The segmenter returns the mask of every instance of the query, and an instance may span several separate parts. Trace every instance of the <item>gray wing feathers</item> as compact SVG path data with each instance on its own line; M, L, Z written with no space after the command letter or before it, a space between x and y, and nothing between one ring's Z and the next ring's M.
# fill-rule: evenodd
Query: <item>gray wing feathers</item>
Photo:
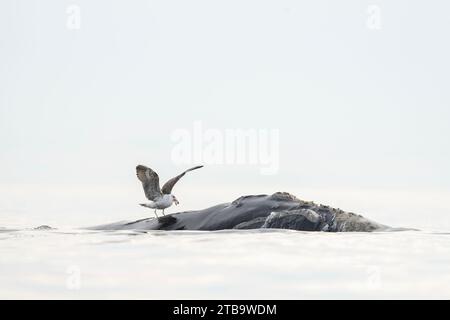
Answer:
M136 168L136 174L138 178L142 183L145 195L149 200L154 201L157 197L161 196L161 192L159 184L159 177L157 173L151 169L147 167L139 164Z
M195 170L203 167L203 165L199 166L197 166L189 169L180 174L173 178L169 180L163 185L162 189L161 189L163 194L170 194L174 186L187 172Z

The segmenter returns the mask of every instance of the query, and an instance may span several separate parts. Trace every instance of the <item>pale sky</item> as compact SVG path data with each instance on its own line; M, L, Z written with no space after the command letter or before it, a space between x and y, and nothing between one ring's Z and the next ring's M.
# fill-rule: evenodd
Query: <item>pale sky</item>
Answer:
M448 1L324 1L247 0L205 1L58 1L2 0L0 6L0 228L15 225L30 227L41 224L80 226L152 216L152 212L136 205L146 200L134 172L135 164L145 164L158 171L163 181L195 163L179 165L170 157L174 146L171 136L177 129L192 131L195 122L200 121L204 128L223 132L227 129L279 130L279 170L274 175L262 175L258 165L212 164L183 178L173 191L182 204L171 211L197 209L232 200L242 195L288 191L303 199L316 201L359 213L382 223L428 229L450 229L450 60ZM73 4L80 10L80 29L67 27L70 13L65 12ZM379 24L375 29L368 26L371 5L379 9Z

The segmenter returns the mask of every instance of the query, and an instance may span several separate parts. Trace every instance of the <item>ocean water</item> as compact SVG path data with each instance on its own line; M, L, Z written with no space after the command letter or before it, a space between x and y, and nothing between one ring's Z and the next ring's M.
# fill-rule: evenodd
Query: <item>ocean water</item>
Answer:
M76 229L4 229L0 230L0 299L95 299L113 299L117 298L134 299L344 299L446 298L450 299L450 233L440 232L412 231L357 233L304 232L272 229L265 230L219 231L212 232L192 231L91 231Z

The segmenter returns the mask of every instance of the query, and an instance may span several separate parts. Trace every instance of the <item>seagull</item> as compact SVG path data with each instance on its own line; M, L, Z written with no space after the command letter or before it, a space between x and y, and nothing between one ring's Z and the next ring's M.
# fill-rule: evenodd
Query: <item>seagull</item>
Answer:
M177 206L179 202L175 196L171 193L174 186L187 172L195 170L203 167L203 165L198 166L191 168L176 176L166 182L160 190L159 177L157 173L150 168L139 164L136 168L136 175L138 179L142 182L142 184L146 198L151 201L148 203L139 204L142 206L153 209L155 214L158 219L157 209L161 209L164 216L164 209L169 208L174 202Z

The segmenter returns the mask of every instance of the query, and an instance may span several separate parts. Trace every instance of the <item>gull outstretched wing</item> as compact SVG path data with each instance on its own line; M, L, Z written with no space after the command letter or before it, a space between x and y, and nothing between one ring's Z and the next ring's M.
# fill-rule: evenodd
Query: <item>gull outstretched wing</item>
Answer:
M159 184L159 177L157 173L151 169L147 167L139 164L136 168L136 174L138 178L142 183L146 198L153 201L158 197L161 196L161 192Z
M180 174L173 178L172 178L166 182L163 186L161 190L163 194L170 194L174 186L187 172L195 170L203 167L203 165L199 166L197 166L189 169Z

